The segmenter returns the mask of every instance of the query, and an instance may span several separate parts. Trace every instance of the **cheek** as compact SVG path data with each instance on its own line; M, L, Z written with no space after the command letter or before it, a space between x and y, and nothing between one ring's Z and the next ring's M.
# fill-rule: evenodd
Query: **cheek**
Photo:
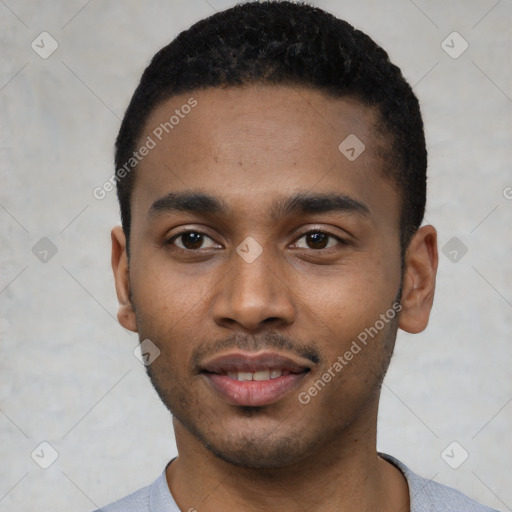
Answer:
M374 324L377 319L391 307L399 288L400 282L400 267L398 263L392 265L384 261L383 265L378 261L365 262L362 260L355 264L342 268L328 276L303 276L300 287L302 290L300 302L338 336L344 339L348 335L353 336L366 327Z
M178 272L169 265L158 265L154 260L144 268L135 265L130 273L131 278L132 298L136 310L139 335L160 342L161 350L165 350L166 345L172 345L174 353L185 350L194 344L194 339L199 338L201 325L205 322L208 306L209 291L211 287L210 281L204 277L199 279Z

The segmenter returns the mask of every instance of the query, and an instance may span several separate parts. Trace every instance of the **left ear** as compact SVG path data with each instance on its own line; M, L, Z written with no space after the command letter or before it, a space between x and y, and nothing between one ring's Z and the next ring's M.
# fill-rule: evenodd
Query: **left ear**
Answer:
M399 319L399 326L402 330L412 333L419 333L426 328L433 302L437 269L438 265L437 233L433 225L421 226L412 238L406 253L402 297L401 303L402 307Z

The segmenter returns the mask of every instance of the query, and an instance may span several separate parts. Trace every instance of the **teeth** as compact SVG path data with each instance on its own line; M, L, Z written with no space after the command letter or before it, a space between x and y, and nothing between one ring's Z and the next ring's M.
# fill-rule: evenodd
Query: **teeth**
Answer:
M269 380L270 378L270 370L266 369L268 370L264 370L256 372L252 375L252 380L257 381Z
M230 378L241 381L263 381L280 377L284 374L288 374L290 372L284 372L281 370L274 370L266 369L268 370L263 370L252 373L253 372L228 372L227 375Z

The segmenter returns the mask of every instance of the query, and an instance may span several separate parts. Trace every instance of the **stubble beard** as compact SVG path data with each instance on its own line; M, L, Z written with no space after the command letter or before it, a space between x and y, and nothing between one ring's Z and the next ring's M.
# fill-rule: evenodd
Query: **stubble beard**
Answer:
M389 325L381 342L383 352L380 366L369 381L370 386L366 392L363 401L352 410L352 414L346 417L341 410L334 422L329 425L327 421L333 417L332 411L325 411L325 421L310 429L304 428L304 424L296 421L290 426L289 422L284 421L271 430L260 433L249 431L237 435L231 431L219 431L218 425L213 425L214 419L208 417L204 411L204 404L190 392L190 387L178 382L178 374L172 364L147 366L146 371L155 390L162 401L173 416L174 421L178 422L207 449L218 458L228 463L245 468L254 468L277 469L300 463L326 449L334 438L339 441L346 437L346 432L357 419L364 415L370 407L377 407L382 383L391 359L399 321L395 319ZM254 418L265 414L265 407L237 407L236 414L248 422ZM300 405L297 401L297 406L307 419L309 407Z

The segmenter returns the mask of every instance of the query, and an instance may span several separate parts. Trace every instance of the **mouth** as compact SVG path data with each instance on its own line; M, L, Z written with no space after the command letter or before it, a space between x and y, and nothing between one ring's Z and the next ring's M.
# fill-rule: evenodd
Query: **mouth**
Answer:
M298 359L271 352L250 353L244 352L233 352L213 359L201 366L201 371L214 391L218 394L230 405L259 407L276 403L299 386L301 382L311 369L311 362L302 359Z

